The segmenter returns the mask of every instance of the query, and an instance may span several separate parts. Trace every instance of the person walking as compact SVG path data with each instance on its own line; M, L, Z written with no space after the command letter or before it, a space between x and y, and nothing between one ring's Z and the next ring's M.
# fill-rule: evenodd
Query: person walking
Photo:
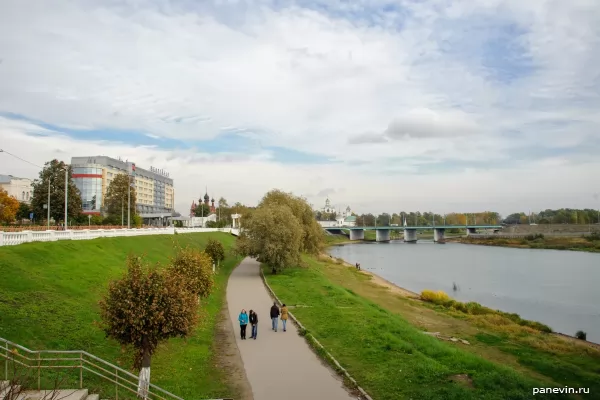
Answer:
M238 319L240 323L240 330L241 338L242 340L246 340L246 330L248 322L248 316L245 309L242 309Z
M252 310L250 310L249 317L249 321L251 325L252 329L251 336L252 339L256 340L257 336L257 328L258 318L256 313Z
M286 326L288 318L288 309L286 305L287 304L283 304L281 310L281 318L283 327L283 331L286 332Z
M272 307L271 308L270 312L270 316L272 320L272 330L276 332L277 332L278 326L278 318L280 314L280 312L276 302L274 302Z

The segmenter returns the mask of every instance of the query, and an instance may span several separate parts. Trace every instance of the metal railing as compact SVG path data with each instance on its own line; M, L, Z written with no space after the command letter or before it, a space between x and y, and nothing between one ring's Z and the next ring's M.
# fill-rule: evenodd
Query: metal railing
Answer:
M115 385L115 399L118 400L120 388L137 396L138 376L84 351L78 350L71 351L65 350L44 350L34 351L0 337L0 360L4 357L4 379L9 381L9 363L23 367L37 370L37 389L41 391L41 380L42 370L52 369L56 370L65 369L79 369L79 389L83 389L84 370L102 379ZM147 392L146 398L152 400L183 400L183 399L157 386L150 383ZM226 399L213 399L217 400L228 400Z

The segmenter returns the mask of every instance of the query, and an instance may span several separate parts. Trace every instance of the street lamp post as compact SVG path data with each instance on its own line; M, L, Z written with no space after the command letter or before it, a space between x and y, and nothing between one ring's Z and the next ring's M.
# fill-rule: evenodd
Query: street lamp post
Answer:
M51 192L50 179L50 175L48 178L48 192L47 211L47 230L50 230L50 196Z
M64 216L65 224L65 230L69 229L68 228L68 186L69 182L68 171L69 173L68 167L65 167L65 218Z
M128 208L127 219L128 223L127 228L130 229L130 202L131 198L130 194L131 182L131 176L129 172L128 174Z

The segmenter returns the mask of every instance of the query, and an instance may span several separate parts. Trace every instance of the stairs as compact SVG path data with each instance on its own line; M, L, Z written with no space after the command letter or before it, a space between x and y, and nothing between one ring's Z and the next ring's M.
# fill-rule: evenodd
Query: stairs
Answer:
M33 390L27 390L20 393L15 397L11 398L7 398L10 390L9 381L0 381L0 400L100 400L98 394L89 394L87 389L56 390L55 392L48 390L43 390L39 391ZM20 386L15 387L17 388L13 388L13 392L19 392Z

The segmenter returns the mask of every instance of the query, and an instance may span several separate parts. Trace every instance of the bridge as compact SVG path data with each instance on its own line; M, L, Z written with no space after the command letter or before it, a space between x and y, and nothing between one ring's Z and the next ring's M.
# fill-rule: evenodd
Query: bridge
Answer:
M376 241L380 242L390 241L390 231L404 231L404 242L417 242L417 231L433 230L434 236L434 242L443 242L446 230L451 229L466 229L467 235L475 235L478 229L484 229L488 230L492 229L496 231L502 229L502 225L441 225L439 226L374 226L368 227L346 226L324 227L324 230L333 234L340 234L345 230L349 231L349 236L350 240L364 240L364 232L368 230L376 230Z

